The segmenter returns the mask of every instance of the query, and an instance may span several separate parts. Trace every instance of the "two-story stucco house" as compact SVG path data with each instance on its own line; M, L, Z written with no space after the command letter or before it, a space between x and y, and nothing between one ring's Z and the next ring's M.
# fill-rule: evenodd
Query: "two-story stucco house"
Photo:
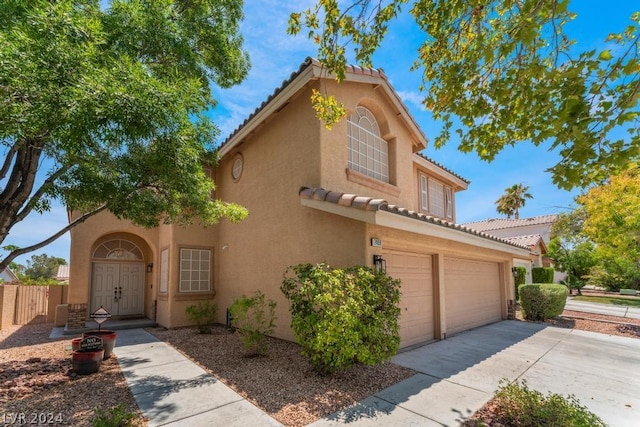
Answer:
M291 340L289 304L279 290L286 268L293 264L325 262L336 266L375 265L402 280L401 315L400 319L402 346L443 338L451 334L506 318L513 291L511 268L515 259L529 260L530 249L455 224L456 212L455 194L469 185L462 177L421 155L428 141L384 75L380 70L349 67L345 81L338 85L315 60L307 59L220 147L221 160L212 174L217 186L216 197L245 206L251 215L237 225L224 220L211 228L164 225L155 229L143 229L104 213L90 219L72 231L68 329L82 326L77 323L102 304L115 316L146 316L169 328L186 325L185 308L199 300L213 298L218 307L218 321L225 322L225 312L235 298L259 289L278 303L276 336ZM312 88L336 94L348 110L347 118L328 131L316 118L310 102Z

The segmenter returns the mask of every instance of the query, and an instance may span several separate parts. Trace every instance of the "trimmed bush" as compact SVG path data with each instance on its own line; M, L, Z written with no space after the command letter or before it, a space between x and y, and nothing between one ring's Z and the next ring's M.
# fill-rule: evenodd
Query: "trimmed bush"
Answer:
M191 323L196 325L201 334L207 334L211 333L211 328L215 321L215 316L217 311L217 307L211 300L204 300L197 303L198 304L188 306L185 310L186 317Z
M525 320L536 321L540 321L560 315L564 309L568 293L567 286L558 284L527 284L519 286L520 302Z
M511 383L503 378L492 402L493 412L496 417L492 420L497 425L527 427L550 426L569 426L602 427L607 426L599 417L591 412L572 395L565 397L561 395L552 393L545 395L537 391L528 388L526 381Z
M345 269L333 268L326 264L322 263L316 265L302 264L290 267L280 289L291 302L292 326L296 339L301 346L303 355L308 358L315 370L322 374L330 374L359 363L370 365L380 364L396 353L400 344L398 319L399 315L400 281L366 267L358 266Z
M232 325L236 330L244 347L248 351L247 356L262 355L266 354L267 349L265 342L265 336L272 334L275 327L275 314L276 302L271 300L265 301L265 295L259 290L255 292L253 297L249 298L244 295L240 298L236 299L228 309L232 317Z
M519 267L515 267L514 281L515 287L515 300L518 301L519 299L519 286L526 283L526 269L525 267L517 266Z
M554 277L554 268L550 267L532 267L532 283L553 283Z

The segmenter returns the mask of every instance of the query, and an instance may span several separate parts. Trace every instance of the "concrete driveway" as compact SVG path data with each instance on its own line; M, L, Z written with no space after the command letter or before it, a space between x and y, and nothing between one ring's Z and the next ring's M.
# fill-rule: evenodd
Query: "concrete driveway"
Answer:
M414 426L455 426L477 410L492 397L502 378L526 380L530 388L540 391L575 395L582 404L598 415L610 426L637 426L640 419L640 339L626 338L515 321L504 321L460 334L454 337L399 354L393 358L393 362L417 370L417 375L386 389L350 408L313 424L317 426L357 425Z

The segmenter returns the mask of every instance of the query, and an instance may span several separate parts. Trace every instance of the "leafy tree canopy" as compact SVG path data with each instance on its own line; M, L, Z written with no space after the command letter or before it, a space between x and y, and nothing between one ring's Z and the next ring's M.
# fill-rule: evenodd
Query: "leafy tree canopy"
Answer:
M248 72L249 62L238 31L242 16L242 1L206 0L112 0L107 8L101 8L99 0L3 0L0 4L0 147L5 157L0 162L0 244L4 243L4 258L0 258L0 270L18 256L46 245L89 216L106 209L120 218L148 227L171 222L189 223L199 217L206 225L225 217L235 221L245 217L246 211L239 206L211 199L213 184L203 169L203 165L216 163L211 144L218 130L203 114L214 105L209 83L227 87L242 81ZM34 212L45 213L55 199L63 201L68 208L85 214L48 239L22 249L5 243L12 227Z
M583 206L586 214L584 221L583 232L597 244L597 250L600 256L611 259L619 259L618 264L625 259L627 264L637 266L640 261L640 168L636 168L612 177L607 184L592 188L584 195L578 198L579 203Z
M578 289L579 293L581 288L586 282L585 278L590 272L591 268L597 264L597 260L595 254L595 245L583 232L583 225L586 213L584 208L580 207L570 212L560 214L553 225L551 233L551 239L548 245L548 251L547 255L555 261L555 268L559 271L566 272L568 276L565 282L571 289Z
M385 36L388 26L404 5L409 4L411 14L426 36L414 65L423 73L424 104L443 125L442 132L434 139L437 148L449 141L453 130L459 135L461 152L477 152L480 158L490 161L506 146L525 141L538 145L548 141L561 157L561 161L550 169L555 184L565 189L598 183L640 158L640 112L638 106L640 95L640 12L634 13L618 32L603 40L603 49L579 52L565 32L565 25L578 17L570 8L570 0L419 0L352 0L347 2L319 1L314 7L290 16L289 33L296 34L308 29L307 35L318 45L320 61L341 80L344 76L348 46L352 44L356 61L363 66L370 66L371 57ZM325 115L324 120L339 120ZM612 132L615 128L625 132Z
M27 261L27 266L24 272L25 275L32 279L36 280L41 278L48 279L52 278L57 275L58 266L67 264L65 259L42 254L40 255L32 255L29 261Z

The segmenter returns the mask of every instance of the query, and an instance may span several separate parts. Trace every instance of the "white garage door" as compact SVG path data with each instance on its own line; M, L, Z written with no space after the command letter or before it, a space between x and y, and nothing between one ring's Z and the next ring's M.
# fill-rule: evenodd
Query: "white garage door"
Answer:
M486 262L465 259L445 258L445 287L446 331L448 335L501 320L500 276L498 263Z
M429 255L387 250L382 254L386 261L387 272L390 276L402 280L400 305L401 313L399 321L401 342L400 346L404 347L434 339L434 312L432 259Z

